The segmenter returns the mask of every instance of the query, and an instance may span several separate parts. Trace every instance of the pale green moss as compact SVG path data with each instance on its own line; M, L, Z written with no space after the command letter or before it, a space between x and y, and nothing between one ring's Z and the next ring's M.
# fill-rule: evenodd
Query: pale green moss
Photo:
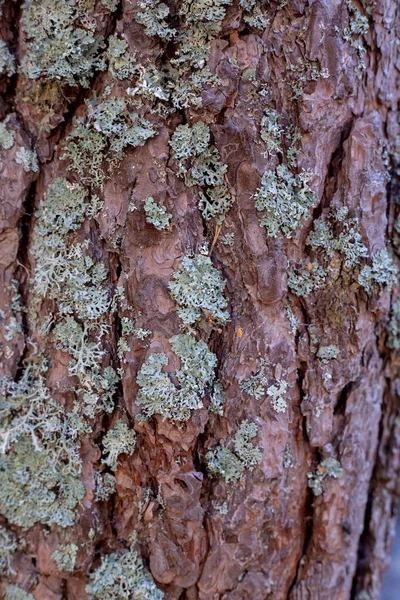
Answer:
M265 172L262 178L261 185L254 196L256 209L261 213L260 224L267 229L267 233L272 237L277 237L279 233L291 239L294 232L301 227L302 222L310 216L310 208L316 203L316 198L308 183L311 177L311 173L305 171L293 176L284 165L279 165L275 172L269 171Z
M52 553L51 557L54 561L59 569L66 572L71 572L74 570L78 551L78 546L72 543L60 547L59 549Z
M220 274L214 267L210 258L202 253L192 257L185 256L169 284L171 294L179 306L178 313L186 325L190 325L199 321L204 317L208 317L215 323L226 323L230 314L226 311L227 303L223 295L225 283Z
M160 353L151 354L140 370L137 377L137 383L140 389L137 397L136 404L142 407L144 417L149 418L155 414L159 414L166 418L181 421L185 421L190 418L191 410L202 408L205 388L213 385L215 378L214 370L216 365L216 357L208 348L206 343L202 341L197 342L191 335L177 335L170 339L172 349L181 361L181 367L173 374L180 387L175 385L168 374L162 368L168 364L167 355Z

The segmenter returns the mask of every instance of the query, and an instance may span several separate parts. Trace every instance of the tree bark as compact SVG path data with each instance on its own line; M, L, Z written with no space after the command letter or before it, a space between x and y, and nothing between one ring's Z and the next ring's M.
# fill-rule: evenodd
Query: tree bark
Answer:
M68 74L39 65L37 74L24 65L37 59L26 17L31 6L44 20L51 11L43 0L3 1L2 38L16 63L6 55L1 84L0 117L14 140L2 142L0 182L1 212L0 252L1 370L5 383L1 422L2 441L16 418L24 418L37 399L38 380L45 386L45 407L52 401L61 407L60 423L75 410L81 419L78 432L56 433L56 448L77 446L77 466L84 489L67 527L46 514L22 522L10 498L0 499L2 547L0 597L17 598L15 585L38 600L102 598L156 598L197 600L373 600L378 599L393 536L399 492L399 337L395 338L397 288L394 271L400 257L399 195L400 5L395 0L251 2L210 3L222 11L219 29L211 35L207 63L211 74L192 100L190 87L174 102L177 86L205 68L166 66L184 53L183 33L193 37L205 18L195 19L189 2L170 2L154 33L144 21L160 3L120 2L77 2L73 25L80 31L105 38L91 67L82 75L86 49ZM204 342L218 360L209 383L196 392L201 408L191 408L189 418L166 418L159 410L142 420L140 371L154 353L164 353L174 391L184 387L177 371L184 361L171 348L171 338L180 333ZM218 272L223 281L229 319L215 318L212 308L200 307L200 317L186 326L171 288L185 257L210 257L209 271L199 288ZM230 204L220 219L206 217L200 194L209 194L213 184L189 180L204 154L179 159L174 133L202 122L209 128L208 148L215 148ZM289 212L279 217L276 231L260 220L274 218L255 204L266 171L279 182L280 164L292 178L310 171L311 205L293 225L295 196L289 197ZM90 589L103 556L122 557L136 551L136 566L141 564L154 590L142 595L131 586L103 595ZM37 292L42 246L69 216L74 223L64 233L65 247L53 256L71 265L62 275L43 269L52 282ZM0 487L24 489L12 459L25 438L30 445L32 429L24 429L6 446L0 462ZM79 371L78 358L58 328L70 319L83 331L82 344L97 346L97 364ZM101 135L101 144L75 161L67 146L73 141L79 117L87 131ZM65 210L52 207L52 186L59 177L83 196L84 210L67 203ZM257 425L251 444L262 452L259 460L247 463L234 443L243 421ZM136 434L134 452L123 438L114 466L107 457L107 437L120 421ZM241 474L231 480L209 464L216 448L228 448L240 462ZM77 303L78 291L93 293L105 287L108 308L95 318L82 316L91 300ZM78 280L69 309L64 307L76 272L72 248L90 258L90 283ZM148 137L137 144L123 137L121 153L113 143L133 120L137 112ZM172 216L165 228L157 227L143 208L150 196ZM105 407L104 384L92 383L109 366L117 374L111 409ZM124 99L120 115L106 123L99 111L116 97ZM46 453L48 414L42 406L35 439ZM115 477L115 489L102 497L96 487L105 474ZM77 554L68 569L56 555L75 544ZM216 381L223 386L225 400L221 410L212 409ZM106 53L113 37L127 44L115 60ZM98 405L90 416L83 395L96 389ZM315 241L316 223L324 223L329 233ZM389 253L381 271L374 260L387 247ZM47 485L58 499L65 480ZM104 265L105 281L93 274L95 265ZM38 168L20 152L25 150L38 158ZM280 211L282 199L274 189L271 197ZM29 371L28 390L17 393ZM50 39L72 38L71 29ZM207 3L197 2L199 12L207 14ZM352 228L351 240L346 247L343 236ZM358 233L358 255L351 259ZM57 217L50 225L46 211ZM166 34L160 22L175 32Z

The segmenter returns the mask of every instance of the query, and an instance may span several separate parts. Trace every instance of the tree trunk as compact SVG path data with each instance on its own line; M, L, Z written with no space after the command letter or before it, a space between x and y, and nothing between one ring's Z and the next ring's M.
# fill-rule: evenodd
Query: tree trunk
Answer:
M178 600L377 600L393 536L398 493L400 435L399 394L400 304L396 285L400 246L399 191L400 5L393 0L261 0L185 0L161 2L157 0L3 0L0 54L1 231L0 236L1 375L0 434L0 596L9 600L155 599Z

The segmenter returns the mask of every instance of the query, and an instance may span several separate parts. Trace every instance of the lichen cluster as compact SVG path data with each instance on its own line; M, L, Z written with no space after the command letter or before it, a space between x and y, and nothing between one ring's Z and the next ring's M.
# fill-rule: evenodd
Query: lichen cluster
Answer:
M232 482L237 482L242 476L246 470L252 470L256 465L260 463L262 456L260 449L251 442L257 435L258 431L258 426L253 422L243 419L233 439L234 452L223 446L218 446L212 449L207 452L207 467L211 475L220 475L227 483Z

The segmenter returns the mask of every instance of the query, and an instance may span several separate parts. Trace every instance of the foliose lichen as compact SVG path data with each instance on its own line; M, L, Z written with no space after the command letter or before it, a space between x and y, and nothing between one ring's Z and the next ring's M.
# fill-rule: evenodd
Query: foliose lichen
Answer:
M102 557L101 564L90 575L90 581L86 588L89 598L93 600L129 600L133 599L142 600L163 600L164 594L155 584L149 572L144 566L142 560L136 551L131 548L128 552L124 553L117 552Z
M200 121L192 125L181 125L176 128L170 142L176 160L178 164L178 175L184 178L187 186L201 186L199 208L203 216L207 220L215 218L217 223L221 223L232 204L232 197L224 181L224 176L227 170L227 165L222 162L217 148L210 144L211 134L207 125Z
M101 36L95 37L93 30L84 27L84 13L80 13L78 3L72 3L65 0L25 0L22 9L22 28L26 36L27 44L26 52L22 60L21 69L25 76L31 79L36 79L40 78L60 81L70 85L82 84L85 88L89 86L90 80L96 70L101 70L105 68L105 61L101 54L103 43Z
M0 472L2 483L0 491L0 513L12 523L26 529L38 522L50 525L54 523L64 527L72 525L77 507L84 494L84 489L80 478L81 464L79 453L79 436L82 424L76 415L65 413L64 409L52 399L45 383L43 374L46 368L43 362L41 366L27 365L18 383L3 377L1 385L0 440L1 441Z
M196 341L194 337L184 334L172 337L170 341L173 352L180 358L181 367L173 374L180 387L175 385L168 374L162 368L168 364L168 357L163 353L155 353L150 355L140 370L137 377L137 383L140 389L135 403L142 407L143 417L148 419L155 414L159 414L166 418L184 422L191 417L191 410L203 408L203 399L206 387L212 388L215 378L216 357L208 348L204 341Z
M245 470L251 470L262 460L262 454L259 448L250 441L257 436L258 431L258 427L255 423L245 420L241 422L238 430L233 439L234 453L225 447L219 446L208 451L206 456L207 460L207 467L211 475L221 475L227 483L239 481Z
M104 436L102 441L103 447L103 454L107 457L102 459L102 463L110 467L114 471L118 468L118 461L120 454L133 454L136 443L136 434L134 430L130 428L124 421L118 420L113 428Z
M153 197L148 197L144 203L144 209L146 217L146 221L151 224L155 227L160 230L164 230L169 229L170 225L170 221L172 217L170 213L168 213L165 207L158 205L155 201Z
M229 320L229 314L226 310L227 302L223 295L225 283L219 272L213 265L209 256L202 254L198 254L193 257L185 256L168 286L172 296L178 304L178 314L186 325L191 325L208 316L212 322L224 324Z
M2 122L0 122L0 145L4 150L8 150L9 149L14 145L14 139L15 135L13 130L9 130L7 127L8 120L7 118Z
M13 55L10 51L5 41L0 39L0 75L6 75L10 77L15 74L15 59Z
M387 249L383 249L375 253L372 258L372 266L365 265L362 269L358 277L358 283L365 289L367 293L371 293L377 286L381 291L391 287L396 283L398 275L398 269Z
M268 396L272 407L277 413L285 412L287 408L286 396L290 386L288 382L285 378L285 373L279 368L280 375L275 378L268 375L268 370L272 367L268 361L263 360L257 373L239 384L241 391L256 398L259 401Z
M327 346L320 346L317 353L317 356L322 364L327 364L330 360L335 359L337 359L340 353L340 349L337 346L331 345Z
M16 153L16 162L23 165L24 170L27 172L31 171L36 173L39 172L39 167L37 155L35 151L32 151L26 148L22 148L21 150Z
M129 146L136 147L143 146L148 139L155 135L156 131L148 120L128 110L128 101L121 96L114 96L101 101L94 98L87 102L88 107L87 116L76 120L74 127L67 137L64 152L62 159L68 159L70 163L68 169L76 172L86 182L101 187L106 177L101 165L106 160L111 166L121 159L124 151Z
M78 550L78 545L71 543L60 547L59 549L52 553L51 557L55 562L58 568L63 571L70 572L74 571Z
M254 196L256 209L261 213L260 225L264 226L271 237L276 237L280 234L290 238L301 225L302 221L309 217L309 210L317 201L314 193L308 184L312 174L306 171L293 175L285 165L280 165L274 171L266 171L262 178L261 185Z
M387 342L387 347L396 351L400 350L400 302L398 299L393 305L391 310L390 319L387 328L388 335Z
M340 464L340 462L333 458L324 459L318 466L315 473L309 472L307 474L308 481L308 485L312 490L314 495L317 496L321 495L323 492L323 483L326 478L337 479L341 477L343 473L343 470Z
M6 588L5 596L5 600L35 600L34 596L30 593L26 591L18 585L14 584L9 584Z

